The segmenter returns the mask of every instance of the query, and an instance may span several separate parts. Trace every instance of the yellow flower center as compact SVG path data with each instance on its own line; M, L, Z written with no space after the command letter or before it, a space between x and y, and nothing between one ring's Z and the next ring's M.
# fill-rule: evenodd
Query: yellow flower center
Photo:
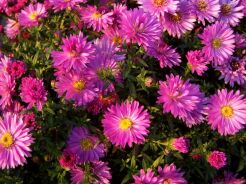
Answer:
M92 149L94 145L92 141L93 140L88 139L90 138L85 138L86 139L82 139L80 142L81 149L86 150L87 150L87 151Z
M69 52L69 56L72 58L76 57L77 56L77 52L73 50Z
M114 44L118 44L118 45L122 43L122 38L119 36L114 36L112 40Z
M234 112L232 107L227 105L226 105L221 108L221 112L224 117L228 118L232 116L233 116Z
M32 12L29 16L30 21L31 20L35 20L37 18L38 14L35 10L34 12Z
M204 11L207 10L207 4L204 0L200 0L199 2L198 0L198 8L200 11Z
M167 4L167 0L154 0L154 5L157 5L155 6L160 7Z
M180 22L182 17L180 13L179 12L175 12L177 13L171 15L171 20L174 22Z
M215 38L214 40L213 38L212 45L213 47L217 49L221 47L221 40L219 38Z
M102 14L100 12L96 12L92 14L92 17L96 19L98 19L102 17Z
M9 132L5 132L2 136L0 140L0 144L5 148L10 148L12 146L13 142L14 142L13 137Z
M228 4L224 4L221 6L221 10L222 14L227 14L231 12L231 6Z
M132 121L131 120L127 118L124 118L120 120L120 124L119 125L120 129L125 130L127 130L132 127Z
M77 80L79 81L75 81L73 84L74 89L77 89L75 90L80 91L84 89L85 87L85 81L83 80Z
M171 182L167 179L165 179L163 184L171 184Z

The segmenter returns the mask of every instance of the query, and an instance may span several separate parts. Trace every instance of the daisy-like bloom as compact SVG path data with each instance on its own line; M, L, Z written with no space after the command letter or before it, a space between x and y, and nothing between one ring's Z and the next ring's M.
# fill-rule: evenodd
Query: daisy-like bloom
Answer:
M121 46L123 44L124 40L122 33L121 32L123 31L116 29L111 28L104 30L104 32L103 38L106 37L104 38L108 39L114 44L118 46Z
M213 180L213 184L245 184L246 182L246 180L243 178L237 178L237 175L232 174L234 173L228 172L224 172L224 177L222 178L215 178L217 179Z
M10 63L11 65L12 59L4 55L1 55L0 53L0 74L3 73L7 73L7 69L9 65Z
M20 30L20 26L19 22L16 21L12 19L7 19L7 23L5 27L4 28L6 34L8 38L13 39L19 34Z
M17 79L21 77L26 71L26 64L22 61L16 61L9 63L7 69L7 71L10 75L12 77L15 79Z
M81 8L80 15L81 15L81 19L87 26L88 27L92 27L94 31L95 31L99 32L104 30L108 28L109 26L113 24L113 19L112 14L113 14L112 12L108 12L108 13L103 10L101 11L98 10L96 6L88 6L84 8Z
M78 5L80 3L85 3L88 1L86 0L49 0L49 5L53 7L52 8L56 11L64 10L68 8L72 8L72 9L76 7L76 5Z
M62 154L59 158L58 160L61 167L65 169L66 170L68 170L75 169L75 168L77 161L77 156L70 151L69 149L65 149Z
M221 75L219 79L224 79L225 83L229 83L233 88L234 84L235 83L236 83L240 85L244 84L246 81L246 60L245 58L241 59L239 58L231 57L229 60L229 62L227 62L223 65L217 66L216 68L219 72L220 70Z
M214 22L219 16L220 10L220 5L219 0L192 0L191 2L193 6L193 10L198 20L198 23L202 22L203 25L205 25L205 20L206 20L210 23Z
M154 171L153 173L152 169L148 169L146 173L143 169L140 170L140 174L139 176L137 175L133 175L134 180L134 184L158 184L160 183L158 177L156 177Z
M122 4L114 4L113 7L112 13L113 21L112 28L117 29L115 30L120 29L121 25L120 22L121 24L121 18L124 12L127 11L127 6Z
M195 72L200 76L202 76L203 73L208 70L207 64L209 64L209 62L206 58L204 53L200 50L194 50L196 51L191 51L187 52L186 57L188 61L188 66L191 70L192 73L196 73Z
M220 134L223 135L232 135L236 133L241 129L243 128L246 123L246 100L243 95L240 94L240 91L228 91L225 89L221 89L223 90L218 90L218 92L210 98L208 106L207 115L208 113L208 122L213 130L217 129Z
M183 120L185 121L187 126L190 127L193 125L198 124L202 122L204 117L203 116L205 112L205 95L200 91L199 86L200 85L191 84L188 79L187 81L182 80L180 76L174 76L172 73L170 76L166 76L166 81L160 81L160 88L158 92L160 96L158 98L158 103L163 103L163 112L166 113L171 112L171 113L174 117L178 117Z
M182 35L188 31L190 31L193 29L195 21L196 21L196 17L191 11L191 5L185 0L183 0L179 2L179 3L176 11L172 13L165 13L163 17L162 18L162 23L164 31L168 30L167 31L171 36L180 38Z
M97 177L95 177L93 182L91 183L94 184L110 184L110 180L112 177L111 173L110 172L110 168L108 167L108 163L106 162L98 161L94 161L96 162L92 162L92 167L91 172Z
M213 64L218 65L222 64L233 54L235 46L235 35L233 34L233 30L230 28L228 24L221 22L216 22L215 24L208 26L204 29L203 33L199 35L203 44L205 45L202 50L209 60L212 60Z
M21 91L20 96L23 102L28 103L27 109L29 109L35 106L35 105L37 106L37 110L41 111L43 106L45 103L47 99L47 91L45 90L43 81L40 79L35 78L31 77L23 77L21 83Z
M0 76L0 107L2 107L2 109L5 109L6 106L10 106L12 102L12 94L14 93L15 85L16 84L15 81L9 74L5 73L1 73Z
M149 133L148 129L150 125L150 119L149 114L146 109L144 111L144 107L139 105L139 102L135 101L129 102L128 100L127 102L119 104L113 105L112 106L108 108L108 110L104 115L102 122L104 129L104 134L114 145L119 146L123 148L128 144L129 147L133 147L133 143L140 144L144 142L145 141L145 137Z
M18 18L20 25L26 28L28 28L38 26L40 20L48 15L47 14L47 13L44 5L40 3L34 4L36 5L31 4L28 6L23 10L21 12L18 17Z
M103 157L105 153L105 149L104 144L100 143L100 140L94 135L90 134L89 130L87 128L83 127L78 127L80 128L73 128L70 134L69 139L67 143L67 150L68 148L71 152L72 153L78 156L78 162L81 163L85 162L86 161L97 161L100 159L99 158Z
M59 96L60 97L64 95L65 93L65 99L68 100L73 100L79 106L84 106L88 104L89 102L93 101L96 96L97 96L95 87L94 86L94 81L89 80L89 79L85 73L75 73L71 72L73 73L68 73L60 76L59 75L58 80L56 83L56 90Z
M163 16L165 12L172 13L176 11L177 7L177 4L180 2L177 0L138 0L138 4L142 5L141 8L143 8L144 11L149 12L153 14L154 14L159 17L161 15Z
M189 139L188 139L184 137L180 137L178 138L174 138L172 141L172 147L173 149L178 151L182 153L188 153L189 151L189 146L190 144Z
M227 158L224 152L218 151L212 151L212 152L208 154L207 159L207 160L211 166L217 169L219 169L223 167L227 164Z
M220 16L218 20L222 22L224 22L230 24L231 26L235 26L239 24L240 20L241 19L245 16L244 15L242 11L244 7L240 4L240 0L220 0L221 10Z
M77 167L75 168L70 171L71 175L71 184L79 184L83 183L85 176L85 174L83 170L81 169L83 168L79 168Z
M56 68L61 68L67 72L71 70L78 71L80 71L84 69L87 62L88 64L90 58L93 56L95 49L91 43L87 42L87 38L82 35L84 34L80 32L79 35L71 35L67 38L63 38L63 45L61 46L62 50L63 51L52 51L51 55L53 59L53 66Z
M149 13L145 13L142 9L132 9L134 10L125 11L123 15L122 14L121 25L122 35L123 35L127 42L131 42L136 43L139 45L143 45L145 47L149 46L152 43L160 39L161 34L162 30L161 31L161 26L157 18L158 17L153 16Z
M235 48L239 49L242 48L246 48L246 39L243 35L236 33L235 36Z
M147 52L150 56L154 57L159 60L161 69L162 68L167 67L173 68L172 67L176 65L176 66L180 65L181 61L181 57L180 56L176 51L176 49L172 48L173 47L167 45L167 44L160 40L158 43L153 43L147 48Z
M174 164L169 164L171 165L165 165L164 168L161 168L159 165L158 170L160 183L169 184L187 184L187 182L183 176L184 174L179 168L178 170Z
M1 169L5 169L14 168L20 165L24 165L25 162L26 164L26 157L29 157L31 151L30 147L33 142L33 139L30 133L30 131L24 124L21 116L17 116L16 114L6 113L4 116L3 121L0 117L0 167Z

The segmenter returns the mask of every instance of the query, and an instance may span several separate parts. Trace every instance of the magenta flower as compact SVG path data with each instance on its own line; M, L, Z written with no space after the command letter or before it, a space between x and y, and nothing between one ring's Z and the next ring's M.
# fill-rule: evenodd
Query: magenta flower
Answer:
M0 102L0 107L2 107L2 109L5 109L6 107L11 105L12 101L12 94L14 93L15 89L15 85L16 85L15 81L11 76L6 73L1 73L0 76L0 97L1 95Z
M149 114L146 109L144 111L144 107L139 105L139 102L135 101L131 102L127 101L127 102L119 104L113 105L112 106L108 108L108 110L104 115L102 122L104 129L104 134L114 145L119 146L123 148L125 148L125 147L127 143L129 147L133 147L133 143L139 144L144 142L145 141L145 137L149 133L148 129L150 125L150 119Z
M7 8L7 2L8 4L7 0L1 0L0 3L0 11L1 13L5 11L6 6Z
M78 162L81 163L85 162L86 161L95 161L99 160L99 158L103 157L105 153L105 149L104 144L100 143L100 140L94 135L90 134L89 130L87 128L83 127L78 127L80 128L73 128L70 134L69 139L67 143L67 150L68 148L71 152L72 153L78 156Z
M217 169L219 169L223 167L227 164L227 158L224 152L217 151L213 151L210 153L209 154L207 158L207 160L211 166Z
M237 175L232 174L234 173L228 172L224 172L224 177L222 178L215 178L217 179L213 180L213 184L245 184L246 182L246 180L243 178L237 178Z
M94 53L95 49L91 43L86 41L86 37L83 36L83 33L80 32L79 35L71 35L67 38L63 38L63 45L61 46L62 50L63 51L52 51L51 55L53 59L53 66L58 69L61 68L66 71L74 70L75 71L80 71L84 69L86 64L89 62L89 57L91 60L91 58Z
M121 25L121 18L123 15L126 10L127 12L127 6L123 4L114 4L113 7L112 14L113 20L113 24L111 25L113 29L117 30L120 29Z
M27 0L7 0L7 5L5 9L5 13L9 16L13 15L11 14L19 13L20 10L24 7L27 2ZM4 1L6 0L2 0Z
M17 116L16 114L6 113L4 116L3 121L0 117L0 167L1 169L5 169L14 168L20 165L24 165L25 162L26 164L26 157L29 157L31 151L30 147L33 142L33 139L29 129L25 127L25 124L24 124L21 116Z
M173 163L169 165L165 165L164 169L163 167L162 169L159 165L158 170L160 183L181 184L187 184L187 182L183 176L185 174L179 169L177 169L175 165Z
M41 128L40 124L39 126L38 123L36 121L36 115L32 112L27 112L29 113L25 113L23 119L24 122L29 129L30 127L30 130L37 130Z
M61 167L65 169L66 170L68 170L75 169L77 161L77 156L70 151L69 149L65 149L62 154L59 158L58 160Z
M196 21L196 17L191 11L191 5L185 0L183 0L179 2L178 7L176 11L171 13L165 13L163 17L162 18L162 24L164 31L168 30L167 31L171 36L180 38L182 35L188 31L190 31L193 29L195 21Z
M0 53L0 74L3 73L7 73L7 69L9 65L10 63L11 65L12 59L4 55L1 55Z
M80 168L76 167L78 168L75 168L70 171L71 173L71 184L79 184L83 183L85 176L85 175L84 171Z
M143 45L145 47L149 46L151 43L156 41L160 39L161 33L162 32L160 24L157 18L149 13L145 13L142 9L132 9L134 10L125 11L125 12L122 17L121 24L122 35L123 35L127 42L131 42L136 43L139 45Z
M218 65L223 64L225 60L226 60L233 54L235 46L235 35L234 37L233 30L228 26L230 25L220 22L216 22L215 24L208 26L204 29L203 33L198 36L202 39L202 44L204 44L205 45L202 50L204 53L208 58L210 60L214 63L212 64Z
M57 11L64 10L68 8L72 8L72 9L76 7L76 5L78 5L80 3L85 3L88 1L86 0L49 0L49 5L52 6L55 11Z
M28 105L27 109L29 109L36 105L37 106L37 110L41 111L43 106L45 103L47 99L47 91L45 90L43 81L40 79L35 78L31 77L23 77L21 83L21 91L20 96L23 102L28 103Z
M109 41L117 46L121 46L125 40L124 39L122 33L122 31L117 29L110 28L105 30L104 31L103 39L108 40L106 39L111 40Z
M240 20L241 19L245 16L244 15L242 11L244 7L240 4L240 0L220 0L221 10L220 16L218 20L222 22L224 22L230 24L231 26L235 26L239 24Z
M242 48L245 48L246 46L246 39L243 35L236 33L235 36L235 48L240 48L238 49Z
M96 162L92 162L92 166L91 171L95 176L94 181L93 180L92 184L110 184L110 180L112 177L111 173L110 172L110 168L108 167L108 163L106 162L98 161L94 161Z
M162 68L167 67L171 68L176 65L180 65L181 61L181 57L180 56L176 51L176 49L175 49L170 46L169 46L164 42L160 40L158 43L153 43L147 48L147 52L150 56L154 57L159 60L161 69Z
M9 63L7 68L7 72L9 73L12 78L17 79L21 77L26 71L26 64L22 61L15 61L10 63Z
M211 96L209 101L207 113L208 115L208 124L210 124L213 130L217 129L220 134L223 135L232 135L237 133L240 129L244 128L244 124L246 124L246 100L243 95L240 94L240 91L228 91L225 89L221 89L223 90L218 90L218 91L215 95Z
M23 10L21 12L18 17L18 18L20 25L26 28L28 28L38 26L40 20L48 15L47 14L47 13L44 5L40 3L34 4L36 5L31 4L28 6Z
M133 175L134 180L134 184L160 184L159 179L158 181L158 177L156 177L154 171L153 173L152 169L148 169L146 173L143 169L140 170L140 174L139 176L137 175Z
M174 138L172 141L172 147L173 149L178 151L182 153L188 153L189 151L189 139L188 139L184 137L180 137L178 138Z
M20 30L20 26L19 22L16 21L12 19L7 19L7 23L5 27L4 28L6 34L8 38L13 39L19 34Z
M195 72L200 76L202 76L203 73L208 70L207 64L209 64L209 62L206 58L204 53L200 50L194 50L196 51L191 51L187 52L186 57L188 61L188 65L192 72L192 73L196 73Z

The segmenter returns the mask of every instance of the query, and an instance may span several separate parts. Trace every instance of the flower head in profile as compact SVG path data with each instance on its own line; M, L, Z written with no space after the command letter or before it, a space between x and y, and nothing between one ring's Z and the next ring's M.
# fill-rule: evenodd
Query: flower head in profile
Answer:
M158 177L156 177L154 171L153 173L152 169L148 169L146 172L142 169L141 168L140 173L139 177L138 175L133 175L134 183L135 184L158 184L160 183Z
M186 138L182 136L183 137L175 138L172 140L172 147L173 149L178 151L182 153L187 153L189 152L189 148L190 144L189 139Z
M215 150L217 151L212 151L212 152L208 154L207 159L207 160L211 166L217 169L219 169L223 167L227 164L227 158L224 152L219 151Z
M223 178L219 177L220 178L216 178L213 180L213 184L245 184L246 182L246 180L242 177L243 178L239 178L238 179L237 174L233 174L232 172L224 172L224 174Z
M117 3L113 4L112 16L113 18L113 24L110 26L115 30L119 30L121 26L121 19L124 12L127 11L127 6L123 4L118 3L116 4Z
M93 163L92 161L91 168L91 172L94 174L95 178L94 176L92 184L110 184L110 180L112 177L111 173L110 172L110 168L108 167L108 163L106 162L98 161L94 161Z
M12 101L12 94L14 93L15 89L15 85L16 85L15 81L9 74L5 73L1 73L0 76L0 107L3 109L7 108L6 107L11 105Z
M72 8L72 9L76 7L76 5L80 4L78 3L84 3L88 1L86 0L49 0L49 5L53 7L52 8L56 11L64 10L68 8Z
M12 19L7 19L7 22L5 27L4 28L6 34L8 38L13 39L20 33L20 26L19 22Z
M240 34L236 33L235 36L235 48L239 49L242 48L246 48L246 38L242 35L244 34Z
M77 156L70 151L69 149L65 149L62 154L58 159L60 166L66 170L70 170L75 168L77 163Z
M144 142L145 141L145 137L149 133L148 129L150 125L150 119L149 114L146 109L144 111L144 107L139 105L139 102L135 101L130 102L128 100L127 102L119 104L113 105L107 109L109 110L107 111L106 111L102 120L102 122L104 130L104 134L114 145L119 146L123 148L128 144L129 148L133 146L133 143L140 144Z

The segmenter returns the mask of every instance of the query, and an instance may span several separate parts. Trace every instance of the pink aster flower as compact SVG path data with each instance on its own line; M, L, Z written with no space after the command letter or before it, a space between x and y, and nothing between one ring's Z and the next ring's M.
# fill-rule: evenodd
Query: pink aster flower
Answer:
M232 135L236 133L241 129L244 128L244 124L246 124L246 100L243 95L240 94L240 91L228 91L225 89L221 89L223 90L218 90L218 91L215 95L211 96L209 101L207 113L208 115L208 124L210 124L213 130L217 129L220 134L223 135Z
M7 69L7 71L10 75L12 77L15 79L17 79L21 77L26 71L26 64L22 61L16 61L9 63Z
M143 45L145 47L149 46L151 43L156 41L160 39L161 33L162 32L160 24L157 18L158 17L153 16L152 17L150 13L146 13L141 9L132 9L134 10L125 11L123 15L122 16L121 23L121 27L122 33L127 42L133 41L131 42L136 43L139 45Z
M121 46L125 40L124 39L122 33L122 31L117 29L110 28L105 30L104 31L103 39L104 37L109 40L114 44L118 46Z
M221 10L220 16L218 20L222 22L224 22L230 24L231 26L235 26L239 24L240 20L241 19L245 16L244 15L242 11L244 7L240 4L240 0L220 0Z
M187 52L186 57L188 61L188 65L190 68L193 74L194 73L196 72L199 76L202 76L203 73L208 70L207 64L209 64L209 62L206 58L204 53L200 50L194 50L196 51L191 51Z
M184 174L179 168L178 170L174 164L170 164L172 165L165 165L164 169L163 167L162 169L159 165L158 170L160 183L177 184L187 184L187 182L183 176Z
M246 182L246 180L243 178L237 178L237 175L232 174L234 173L228 172L224 172L224 177L222 178L215 178L217 179L213 180L213 184L245 184Z
M134 180L134 184L158 184L160 183L158 179L158 177L156 177L154 171L153 173L152 169L149 169L145 172L142 168L140 171L140 175L139 176L137 175L133 175Z
M120 29L121 25L121 18L123 15L126 10L127 12L127 6L123 4L114 4L113 7L112 14L113 20L113 24L111 25L112 27L113 28L117 30L118 29Z
M66 170L68 170L75 169L77 161L77 156L70 151L69 149L65 149L62 154L58 159L60 166Z
M176 65L176 66L180 65L181 61L181 57L180 56L176 51L177 50L168 45L164 42L160 40L158 43L153 43L147 48L147 52L150 56L154 57L159 60L161 69L162 68L167 67L171 68Z
M0 55L0 74L3 73L7 73L7 69L9 65L10 63L11 65L12 59L4 55Z
M43 81L40 79L35 78L31 77L23 77L21 83L21 91L20 96L23 102L28 103L28 105L27 109L29 109L36 105L38 110L41 111L43 106L45 103L47 99L47 91L45 90Z
M110 184L110 180L112 177L111 173L110 172L110 168L108 167L108 163L106 162L98 161L94 161L96 162L92 162L91 166L91 168L92 166L91 171L95 176L94 180L93 180L92 184Z
M7 19L7 23L5 27L4 26L5 32L8 38L13 39L20 33L20 26L19 22L16 21L12 19Z
M78 162L81 163L85 162L86 161L97 161L100 159L99 158L103 157L105 153L105 149L104 144L100 143L100 140L95 135L91 134L90 133L88 129L84 127L80 127L78 128L73 128L70 134L67 144L67 150L68 148L71 152L72 153L78 156Z
M16 114L6 113L4 116L3 121L0 117L0 167L1 169L5 169L14 168L20 165L24 165L25 162L26 164L26 157L29 157L31 151L30 147L33 142L33 139L28 128L26 128L21 116L17 116Z
M0 108L1 106L3 110L6 107L11 105L12 101L12 95L14 92L16 83L15 82L15 81L9 74L5 73L0 73L0 98L1 96L0 101Z
M191 2L193 6L193 10L198 20L198 23L202 22L203 25L205 25L205 20L206 20L210 23L214 22L219 16L220 11L220 7L219 0L192 0Z
M140 4L144 11L154 14L159 17L161 15L163 16L165 12L172 13L176 11L177 7L177 4L180 2L177 0L138 0L138 4Z
M53 66L56 68L60 68L66 71L67 72L71 70L78 71L80 71L84 69L86 64L89 62L89 57L91 60L92 55L93 55L95 50L92 44L85 39L88 39L82 35L84 34L80 32L79 35L71 35L67 38L63 38L63 45L61 46L62 50L63 51L52 51L51 55L53 59Z
M189 151L189 139L188 139L184 137L178 137L180 138L176 138L172 140L172 147L173 149L178 151L182 153L188 153Z
M27 0L7 0L7 5L5 9L5 13L9 16L11 16L11 14L17 13L24 7L27 2Z
M241 0L241 5L244 7L242 11L243 11L245 17L246 13L246 0Z
M39 126L38 123L36 121L36 115L32 112L27 112L29 113L25 113L23 116L23 120L27 127L31 129L29 130L37 130L41 128L40 124Z
M7 0L0 0L0 11L1 13L4 12L5 8L6 10L7 4Z
M207 160L211 166L217 169L219 169L223 167L227 164L227 158L224 152L217 151L213 151L210 153L209 154L207 158Z
M68 73L66 74L58 77L58 80L56 84L56 90L59 96L60 97L64 95L65 93L65 99L68 100L73 100L79 106L84 106L88 104L89 102L93 101L96 96L97 96L94 81L89 80L88 75L84 73Z
M71 184L79 184L83 183L85 177L85 173L84 172L81 168L78 167L71 170Z
M64 10L68 8L72 8L72 9L76 7L76 5L78 5L80 3L85 3L88 1L86 0L49 0L49 5L53 7L52 8L56 11Z
M208 26L204 29L203 33L199 35L203 44L205 45L202 50L209 60L212 60L213 64L217 65L222 64L233 54L235 46L235 37L233 33L233 31L229 26L228 24L220 22L216 22L215 24Z
M112 14L113 14L112 12L108 12L108 13L103 10L101 11L98 10L96 6L88 6L86 7L81 9L80 13L81 17L81 20L86 24L88 28L91 27L93 28L93 30L98 32L102 31L106 29L111 25L113 24L113 19Z
M139 144L144 142L145 141L145 137L149 133L148 129L150 125L150 119L149 114L146 109L144 111L144 107L139 105L139 102L135 101L129 102L128 100L127 102L119 104L113 105L112 106L108 108L108 110L104 115L102 122L104 129L104 134L114 145L119 146L123 148L125 148L125 147L127 143L129 147L133 147L133 143Z
M179 2L179 3L176 11L171 13L165 13L163 17L162 18L162 23L164 31L168 30L167 31L171 36L180 38L182 35L188 31L190 31L193 29L195 21L196 21L196 17L191 11L191 5L185 0L183 0Z
M21 12L18 17L18 18L20 25L26 28L28 28L38 26L40 20L48 15L47 14L47 13L44 5L40 3L34 4L36 5L31 4L28 6L23 10Z

